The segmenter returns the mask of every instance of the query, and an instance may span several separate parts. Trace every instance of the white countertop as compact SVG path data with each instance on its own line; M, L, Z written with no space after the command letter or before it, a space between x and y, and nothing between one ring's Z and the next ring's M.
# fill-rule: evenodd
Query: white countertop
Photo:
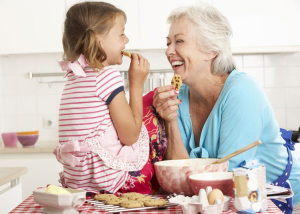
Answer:
M0 150L0 154L9 154L28 153L52 153L55 148L57 144L57 142L51 142L45 141L47 142L39 141L33 146L35 147L21 147L23 146L19 143L18 142L18 146L13 148L9 147L4 147L4 145L1 145Z
M27 167L0 167L0 186L1 186L27 173L28 171Z

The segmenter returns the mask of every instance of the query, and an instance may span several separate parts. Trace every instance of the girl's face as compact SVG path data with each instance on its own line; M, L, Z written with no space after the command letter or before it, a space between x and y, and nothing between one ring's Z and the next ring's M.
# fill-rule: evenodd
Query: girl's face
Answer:
M184 17L172 23L170 27L169 34L167 38L167 45L168 47L165 53L170 63L175 74L179 74L181 77L184 83L188 84L191 81L195 80L196 75L204 75L201 71L205 70L206 66L208 66L207 57L209 54L201 50L195 39L190 32L189 26L193 27L190 20Z
M123 55L121 53L122 50L125 49L125 43L126 45L129 41L129 40L125 34L124 32L125 30L125 23L124 19L122 15L120 15L116 17L116 19L114 25L111 29L107 34L99 35L98 36L98 42L99 40L101 46L104 50L107 56L107 58L102 64L105 66L114 65L118 64L118 65L122 64L122 59Z

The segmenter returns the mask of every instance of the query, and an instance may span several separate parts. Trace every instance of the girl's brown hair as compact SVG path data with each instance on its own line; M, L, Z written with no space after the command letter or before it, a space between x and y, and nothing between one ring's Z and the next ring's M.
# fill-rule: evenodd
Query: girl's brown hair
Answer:
M68 61L76 61L82 53L94 71L97 68L101 69L103 67L102 62L106 60L107 56L104 50L103 50L96 37L96 35L108 33L113 26L117 16L123 15L125 22L127 21L126 15L123 11L108 3L102 2L84 2L73 5L69 10L66 15L66 19L64 23L64 30L62 42L63 42L64 53L63 58Z

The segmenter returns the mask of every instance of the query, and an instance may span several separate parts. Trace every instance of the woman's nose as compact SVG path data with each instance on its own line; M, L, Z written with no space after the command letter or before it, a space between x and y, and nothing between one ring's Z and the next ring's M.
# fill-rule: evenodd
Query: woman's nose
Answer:
M165 53L167 57L175 54L175 50L173 45L171 43L167 48L165 52Z

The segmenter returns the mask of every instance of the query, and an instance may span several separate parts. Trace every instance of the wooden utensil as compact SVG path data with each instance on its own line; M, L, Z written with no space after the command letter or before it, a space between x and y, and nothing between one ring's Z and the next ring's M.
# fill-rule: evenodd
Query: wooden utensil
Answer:
M226 161L248 150L261 144L263 143L259 140L258 140L254 142L234 152L212 163L213 164L218 164Z

